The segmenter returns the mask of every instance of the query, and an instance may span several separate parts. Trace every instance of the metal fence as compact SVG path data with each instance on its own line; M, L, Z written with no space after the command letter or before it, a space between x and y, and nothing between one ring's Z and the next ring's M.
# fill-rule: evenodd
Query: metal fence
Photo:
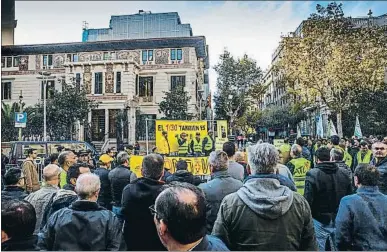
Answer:
M42 182L43 180L43 172L45 160L44 158L39 158L41 159L37 159L34 163L36 165L37 169L39 182ZM18 164L7 164L5 167L6 171L11 168L15 168L22 169L22 162L19 161Z

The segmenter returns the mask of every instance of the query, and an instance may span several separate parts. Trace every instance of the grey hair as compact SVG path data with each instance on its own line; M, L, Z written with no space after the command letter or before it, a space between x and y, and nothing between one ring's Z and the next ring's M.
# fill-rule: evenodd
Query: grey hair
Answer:
M297 157L300 157L302 153L302 148L301 146L297 144L293 144L291 148L291 152Z
M344 152L340 149L336 148L332 148L330 152L330 156L332 161L342 161L344 158Z
M61 173L61 169L58 165L54 164L48 164L43 170L43 177L45 181L49 181L56 177Z
M129 162L130 157L128 153L126 151L122 151L118 153L117 156L117 163L121 165L125 163L127 161Z
M74 152L71 151L65 151L61 153L60 153L58 157L58 162L60 166L63 166L67 158L67 156L71 154L72 153Z
M76 181L76 185L75 190L77 194L80 199L88 199L94 194L98 191L100 190L101 185L99 176L92 173L85 173L80 175Z
M234 156L234 160L237 162L242 161L244 161L244 156L243 152L239 151L237 151Z
M164 166L164 160L162 156L158 154L149 154L143 158L142 165L142 173L143 177L159 180L163 174Z
M261 144L257 144L249 147L247 151L248 151L248 159L252 175L259 173L273 173L279 161L279 154L275 146L268 143L263 143Z
M228 157L226 152L219 150L218 150L210 153L210 155L208 159L208 163L213 166L214 170L219 171L223 170L227 170L228 166Z

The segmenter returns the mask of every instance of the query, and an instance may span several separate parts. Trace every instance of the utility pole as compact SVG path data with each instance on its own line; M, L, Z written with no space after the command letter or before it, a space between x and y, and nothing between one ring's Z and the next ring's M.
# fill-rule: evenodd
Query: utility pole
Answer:
M20 90L19 101L19 112L21 113L25 112L23 110L22 100L23 98L22 94L22 90ZM22 129L23 128L19 127L18 138L19 141L22 141Z

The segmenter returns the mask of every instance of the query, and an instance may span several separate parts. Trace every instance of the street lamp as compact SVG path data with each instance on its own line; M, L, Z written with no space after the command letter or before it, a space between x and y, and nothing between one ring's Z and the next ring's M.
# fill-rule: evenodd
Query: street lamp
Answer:
M199 101L199 120L201 120L202 112L202 98L204 91L205 90L198 90L197 93L198 91Z
M19 112L22 113L23 113L23 109L22 104L23 99L22 90L20 90L19 101ZM19 141L22 141L22 129L23 128L19 127L19 133L18 131L19 137Z
M43 81L43 93L44 111L44 128L43 137L43 141L47 141L47 128L46 117L47 115L46 110L46 98L47 80L50 79L55 79L55 77L49 78L51 74L51 73L46 71L42 71L38 73L40 76L36 78L38 79L42 79Z
M231 123L232 119L231 121L232 115L232 103L233 95L231 94L228 95L228 100L230 104L229 113L230 119L229 126L229 130L231 136L232 134L232 130Z

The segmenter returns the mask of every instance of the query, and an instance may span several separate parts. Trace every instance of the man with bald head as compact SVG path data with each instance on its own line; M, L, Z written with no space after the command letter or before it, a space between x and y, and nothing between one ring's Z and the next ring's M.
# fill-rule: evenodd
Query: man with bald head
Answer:
M42 188L37 191L30 194L25 199L33 205L35 209L37 222L36 223L34 234L38 234L42 220L45 209L51 199L55 195L59 188L58 186L60 178L61 169L56 164L50 164L43 169L43 178L44 182Z
M379 189L383 194L387 194L387 144L383 142L377 142L372 145L373 157L373 161L372 159L371 164L377 167L379 171L380 175L379 184L378 183Z

